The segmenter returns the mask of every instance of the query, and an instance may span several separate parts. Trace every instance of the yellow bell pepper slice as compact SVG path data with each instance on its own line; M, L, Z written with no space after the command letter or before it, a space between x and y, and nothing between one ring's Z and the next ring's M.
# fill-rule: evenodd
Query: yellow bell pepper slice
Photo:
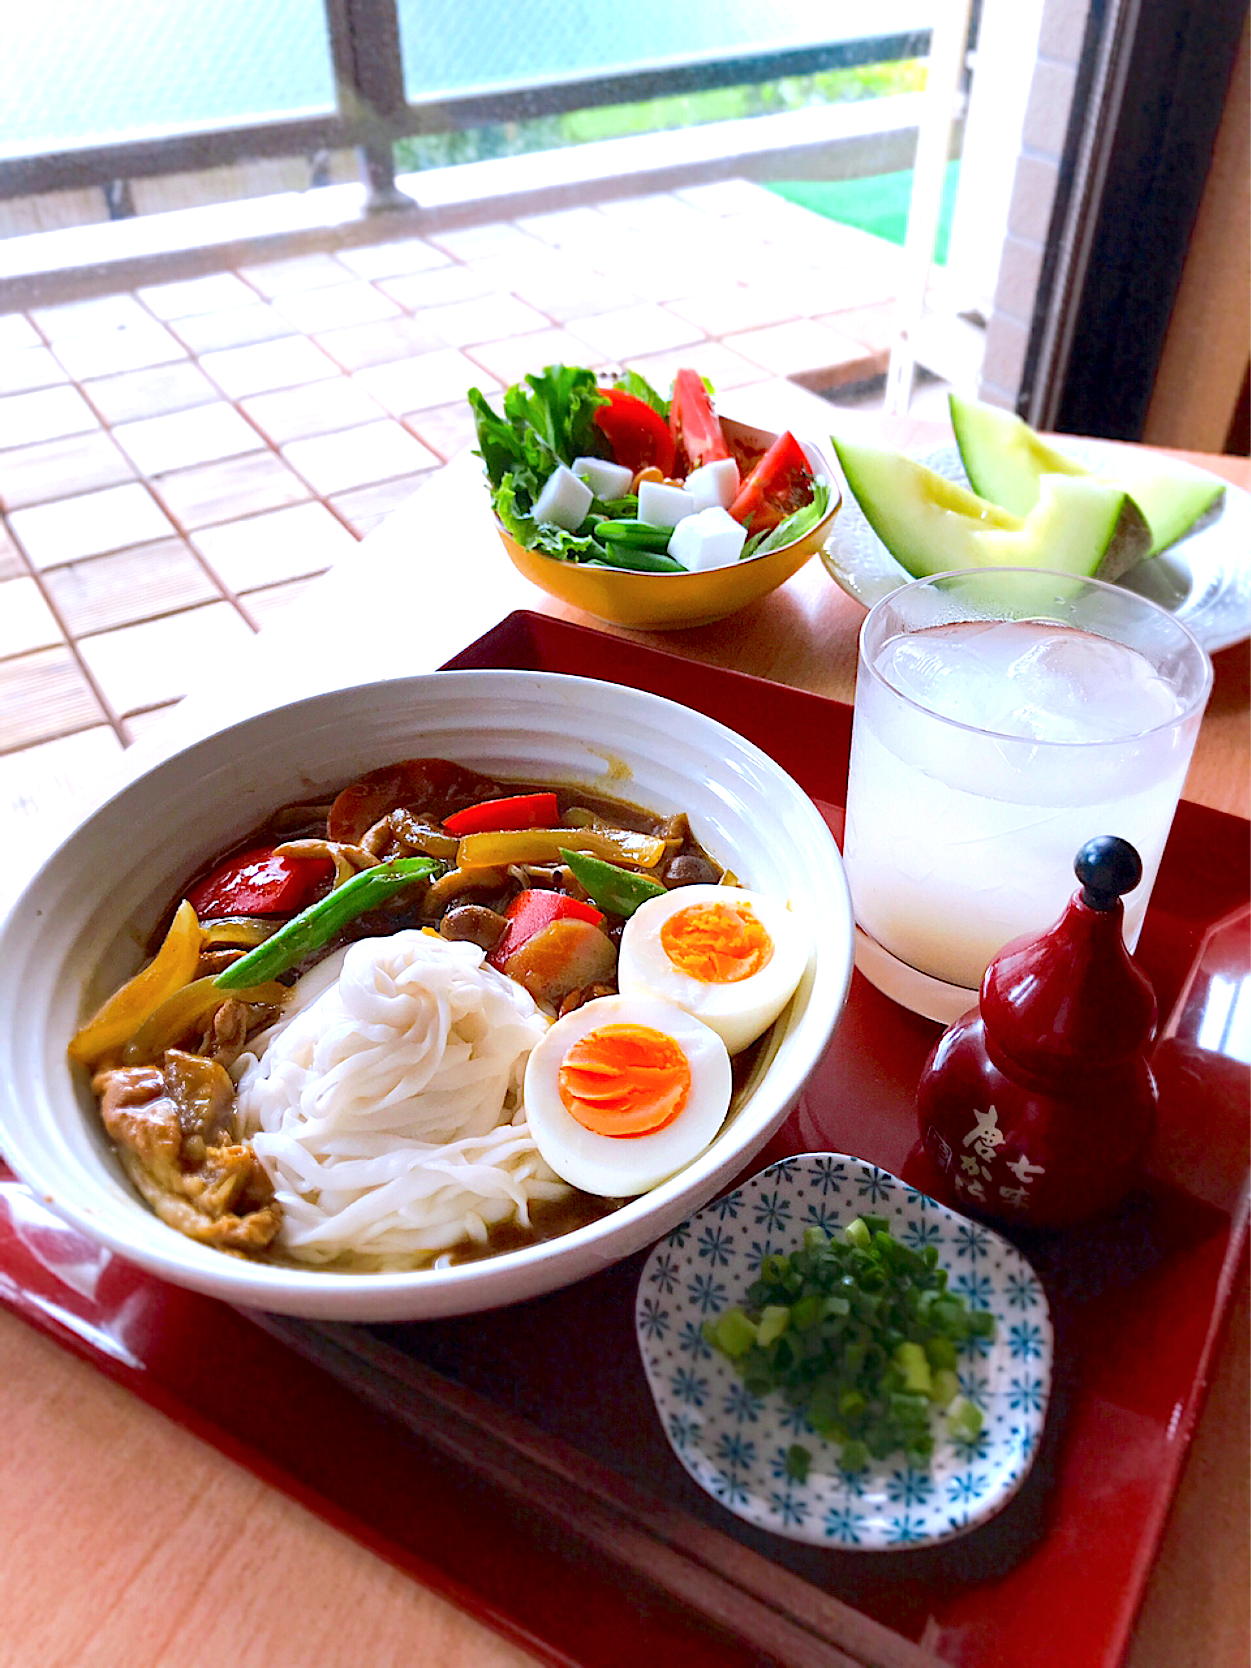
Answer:
M87 1024L76 1033L69 1046L70 1057L90 1068L122 1047L160 1004L192 979L200 955L202 933L193 907L184 899L175 914L168 933L152 962L109 997Z
M226 917L213 920L203 926L203 948L244 946L253 947L264 942L278 930L282 920L256 917Z
M124 1046L122 1057L124 1065L149 1064L159 1059L167 1048L174 1047L191 1032L205 1029L218 1009L228 1000L270 1006L282 1005L290 995L290 990L276 981L236 992L225 992L218 988L214 974L187 983L164 1000L142 1023Z
M562 848L585 852L609 862L647 869L655 867L665 855L668 845L664 839L630 831L606 828L558 828L497 831L464 836L460 842L457 858L458 868L506 867L511 864L534 864L559 863Z

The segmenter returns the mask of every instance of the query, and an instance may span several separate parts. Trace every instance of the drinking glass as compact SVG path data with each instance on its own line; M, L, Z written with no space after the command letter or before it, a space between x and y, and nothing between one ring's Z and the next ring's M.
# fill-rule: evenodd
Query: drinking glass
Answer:
M857 964L870 980L906 1006L947 1023L974 1004L982 973L999 948L1017 936L1042 932L1058 918L1074 889L1073 858L1089 838L1112 833L1131 841L1143 861L1142 883L1124 899L1126 944L1135 946L1211 686L1211 661L1184 625L1153 603L1118 586L1030 569L978 570L934 576L904 586L872 607L861 630L848 791L844 858L857 919Z

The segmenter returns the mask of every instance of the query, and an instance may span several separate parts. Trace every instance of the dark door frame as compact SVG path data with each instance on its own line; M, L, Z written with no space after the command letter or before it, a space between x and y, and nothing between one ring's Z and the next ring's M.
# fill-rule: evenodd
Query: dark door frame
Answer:
M1247 14L1246 0L1092 0L1017 409L1033 425L1065 432L1133 441L1141 437Z

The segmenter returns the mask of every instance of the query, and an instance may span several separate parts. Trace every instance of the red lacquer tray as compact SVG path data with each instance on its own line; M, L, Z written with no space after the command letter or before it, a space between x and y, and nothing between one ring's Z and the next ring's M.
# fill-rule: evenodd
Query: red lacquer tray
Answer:
M401 1327L327 1327L251 1317L161 1283L78 1238L15 1182L0 1184L0 1300L236 1458L549 1661L608 1668L649 1659L733 1668L753 1663L973 1668L1112 1668L1122 1655L1202 1397L1247 1223L1247 1073L1236 1031L1251 992L1247 823L1182 803L1138 950L1166 1016L1155 1060L1161 1091L1160 1133L1149 1183L1111 1218L1079 1232L1019 1238L1046 1283L1057 1327L1056 1386L1046 1434L1025 1489L986 1527L943 1547L864 1555L802 1547L752 1530L698 1491L671 1453L652 1409L632 1335L637 1257L563 1292L487 1316ZM851 710L835 702L704 666L539 615L517 613L450 664L568 671L650 689L711 714L763 746L806 787L840 833ZM890 1004L857 976L844 1018L798 1109L760 1162L802 1150L847 1150L898 1171L913 1140L913 1086L937 1029ZM233 1362L232 1395L224 1407L202 1365L209 1357Z

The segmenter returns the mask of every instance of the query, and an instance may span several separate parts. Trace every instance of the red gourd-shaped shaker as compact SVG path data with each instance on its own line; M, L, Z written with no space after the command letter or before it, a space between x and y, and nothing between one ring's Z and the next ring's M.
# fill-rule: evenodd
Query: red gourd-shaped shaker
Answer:
M957 1207L1012 1223L1052 1226L1071 1224L1113 1205L1135 1183L1154 1120L1158 1092L1146 1058L1156 1027L1156 1000L1150 984L1123 944L1121 896L1141 880L1141 861L1129 842L1108 835L1086 843L1073 865L1081 885L1058 922L1039 937L1015 939L996 955L982 979L978 1005L949 1028L932 1051L919 1082L917 1104L927 1182Z

